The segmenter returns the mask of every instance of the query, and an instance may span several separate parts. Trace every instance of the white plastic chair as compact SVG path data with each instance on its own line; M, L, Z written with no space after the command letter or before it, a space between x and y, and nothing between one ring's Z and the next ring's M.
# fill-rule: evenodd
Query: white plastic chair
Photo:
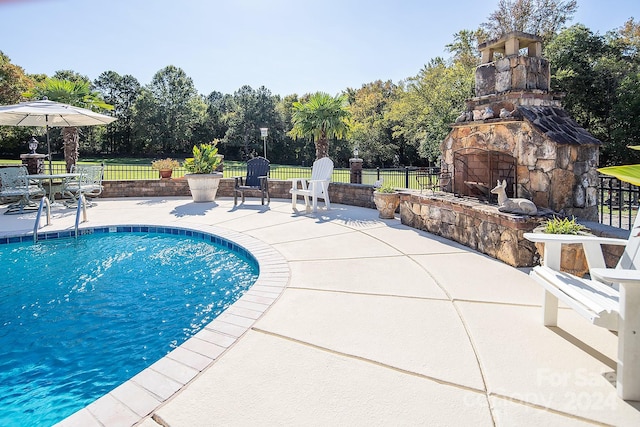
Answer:
M297 212L297 197L300 195L304 197L306 210L309 211L310 207L309 200L310 196L312 199L312 211L317 212L317 199L324 199L326 209L330 209L330 202L328 189L332 174L334 165L332 160L328 156L317 160L313 163L312 170L311 179L301 178L296 178L292 179L292 189L289 191L292 196L292 209Z
M640 400L640 329L640 215L637 215L628 240L590 236L535 233L525 233L524 237L530 241L545 243L542 265L533 268L529 275L544 287L543 319L545 326L557 326L558 299L562 301L595 325L618 331L617 390L620 397L626 400ZM560 271L562 244L582 244L589 268L590 278L581 278ZM624 251L615 268L606 268L601 245L615 245L624 246Z

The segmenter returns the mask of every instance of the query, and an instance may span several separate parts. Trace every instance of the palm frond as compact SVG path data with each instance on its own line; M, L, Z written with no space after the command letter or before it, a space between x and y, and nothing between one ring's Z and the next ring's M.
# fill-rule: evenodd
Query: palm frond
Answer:
M621 181L629 183L633 185L640 186L640 165L636 164L634 165L613 166L596 169L601 173L605 175L613 176Z

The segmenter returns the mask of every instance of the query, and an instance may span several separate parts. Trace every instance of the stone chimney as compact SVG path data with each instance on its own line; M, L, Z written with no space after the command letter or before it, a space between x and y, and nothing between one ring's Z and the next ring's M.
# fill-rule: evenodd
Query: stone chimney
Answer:
M477 67L475 77L475 97L482 97L488 95L500 94L512 91L548 92L550 87L550 69L549 62L541 56L542 44L540 37L520 32L512 32L498 39L483 43L478 47L482 55L481 65ZM526 56L520 53L526 49Z

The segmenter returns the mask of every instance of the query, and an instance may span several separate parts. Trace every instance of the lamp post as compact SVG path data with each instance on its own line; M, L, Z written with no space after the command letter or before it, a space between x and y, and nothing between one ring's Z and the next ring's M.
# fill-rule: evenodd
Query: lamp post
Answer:
M36 154L36 150L38 146L38 141L34 138L36 137L31 137L31 138L28 143L28 146L30 150L31 154Z
M22 164L26 165L29 174L40 174L44 173L44 159L47 155L35 153L39 144L36 138L32 136L27 142L29 150L29 154L19 154L22 161Z
M266 139L268 135L268 128L264 127L262 127L260 128L261 136L263 139L263 155L265 159L267 158L266 141Z

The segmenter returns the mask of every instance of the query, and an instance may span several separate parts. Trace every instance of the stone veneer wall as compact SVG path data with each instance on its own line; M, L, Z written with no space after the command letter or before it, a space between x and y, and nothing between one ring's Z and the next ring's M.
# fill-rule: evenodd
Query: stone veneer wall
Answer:
M119 181L103 181L104 188L101 197L108 198L131 197L149 197L190 196L187 180L183 178L176 179L137 180ZM331 183L329 187L330 202L370 208L375 208L373 201L373 187L369 185L338 183ZM284 180L269 180L270 197L290 199L289 191L291 187L291 182ZM222 178L218 192L219 197L233 197L234 179L230 178ZM251 196L260 198L259 191L252 194L246 191L246 203L252 203Z
M598 161L598 145L584 144L557 144L535 129L526 120L499 120L492 122L476 122L453 126L452 130L443 144L443 162L453 171L454 151L465 148L478 148L510 154L517 159L517 197L529 198L539 207L551 209L552 211L587 220L597 220L597 195L598 175L595 167Z
M501 213L496 206L481 203L471 198L460 198L448 193L437 193L433 195L420 195L409 193L401 193L400 217L403 224L435 234L457 242L502 261L514 267L523 267L536 265L538 258L534 244L523 238L524 233L533 231L541 222L539 218Z

